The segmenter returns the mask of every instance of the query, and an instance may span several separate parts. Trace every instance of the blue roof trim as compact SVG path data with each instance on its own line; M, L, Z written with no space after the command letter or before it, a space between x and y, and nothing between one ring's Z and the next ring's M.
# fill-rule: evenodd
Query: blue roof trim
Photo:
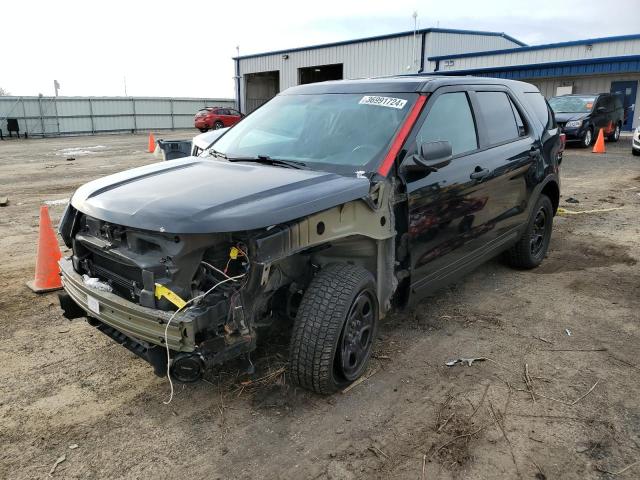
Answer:
M556 43L544 44L538 45L488 51L436 56L427 58L430 61L463 58L512 53L517 53L552 48L559 48L579 45L583 45L640 39L640 34L632 34L630 35L616 36L579 40Z
M304 47L300 47L239 56L240 57L233 57L234 60L239 59L245 59L258 57L277 54L284 54L307 50L312 50L354 44L358 43L396 38L404 36L413 35L414 31L404 31L395 33L349 40L330 43L313 45ZM526 44L502 32L481 31L438 28L428 28L415 31L418 35L429 33L445 33L492 36L502 37L519 45L526 46Z
M434 75L460 76L469 75L484 77L493 77L518 80L523 79L558 77L578 75L588 75L622 73L635 73L640 72L640 55L632 55L628 56L609 57L568 61L506 66L459 70L433 72Z

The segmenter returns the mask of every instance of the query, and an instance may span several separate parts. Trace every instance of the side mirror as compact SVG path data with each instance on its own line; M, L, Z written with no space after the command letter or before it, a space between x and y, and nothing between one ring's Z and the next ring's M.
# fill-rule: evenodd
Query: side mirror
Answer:
M606 112L606 108L604 106L600 106L596 108L596 112L598 113L602 113Z
M402 164L402 168L408 172L434 172L450 163L452 159L452 147L450 141L437 141L424 143L420 145L420 153L407 158Z

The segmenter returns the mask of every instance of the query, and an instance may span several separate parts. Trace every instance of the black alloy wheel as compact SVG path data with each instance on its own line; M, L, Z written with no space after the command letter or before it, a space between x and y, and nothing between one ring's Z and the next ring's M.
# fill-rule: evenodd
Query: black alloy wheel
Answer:
M338 369L337 373L350 382L355 380L362 374L370 355L373 342L373 332L377 315L374 293L369 290L364 290L355 299L347 316L341 340L340 357L335 364Z

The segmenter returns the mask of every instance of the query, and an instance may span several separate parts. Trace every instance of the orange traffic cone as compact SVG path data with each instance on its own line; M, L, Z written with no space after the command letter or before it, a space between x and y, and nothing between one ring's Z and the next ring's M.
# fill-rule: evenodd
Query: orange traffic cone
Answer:
M156 145L155 138L153 133L150 133L149 135L148 146L148 153L153 153L155 150Z
M59 269L58 262L61 257L61 253L55 233L49 216L48 207L44 204L40 209L39 234L36 263L35 280L27 282L27 286L36 293L42 293L57 290L62 288L61 279L59 275Z
M605 146L603 129L601 128L599 132L598 136L592 151L594 153L606 153L606 149Z

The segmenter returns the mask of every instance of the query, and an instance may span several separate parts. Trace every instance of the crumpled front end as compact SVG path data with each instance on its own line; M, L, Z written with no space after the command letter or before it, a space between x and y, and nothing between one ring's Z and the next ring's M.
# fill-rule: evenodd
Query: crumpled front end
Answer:
M205 369L255 348L255 334L245 320L243 289L251 279L250 262L243 239L231 234L200 234L178 235L145 231L113 224L88 216L69 207L60 226L61 236L72 246L73 254L60 262L63 283L66 293L88 318L90 323L152 364L159 375L166 374L166 347L171 351L173 376L182 381L197 380ZM68 317L81 316L65 299L60 301Z

